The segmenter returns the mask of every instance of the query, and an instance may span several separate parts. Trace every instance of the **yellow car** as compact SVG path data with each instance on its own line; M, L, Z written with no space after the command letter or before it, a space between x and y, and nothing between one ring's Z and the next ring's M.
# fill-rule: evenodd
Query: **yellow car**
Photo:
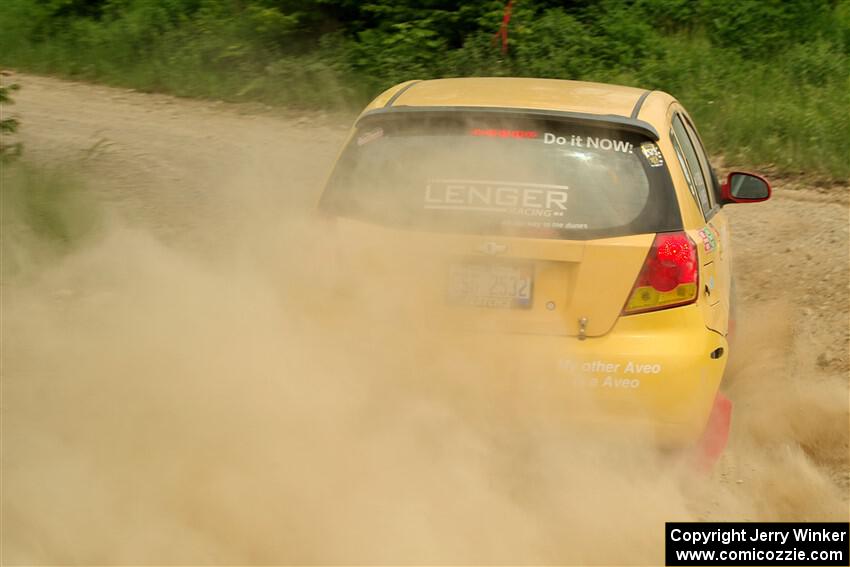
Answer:
M769 199L770 185L758 175L732 172L724 184L718 183L691 118L679 102L664 92L587 82L516 78L460 78L406 82L381 93L359 116L318 204L323 214L334 219L343 242L379 242L395 251L389 270L409 270L409 264L440 256L443 261L430 265L423 301L434 308L453 312L459 321L485 320L487 329L509 339L526 362L528 375L563 385L563 410L570 413L570 399L592 397L595 412L649 426L662 444L683 446L701 439L713 414L722 432L709 442L722 448L730 408L718 394L728 355L732 282L729 230L722 206Z

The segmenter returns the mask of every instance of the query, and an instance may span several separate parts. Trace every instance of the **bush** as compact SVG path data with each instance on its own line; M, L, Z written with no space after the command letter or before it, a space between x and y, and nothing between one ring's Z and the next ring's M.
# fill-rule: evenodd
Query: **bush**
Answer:
M826 25L832 11L831 3L827 0L808 0L804 2L790 2L786 0L701 0L700 5L707 34L715 45L736 51L746 57L764 58L795 44L817 38Z

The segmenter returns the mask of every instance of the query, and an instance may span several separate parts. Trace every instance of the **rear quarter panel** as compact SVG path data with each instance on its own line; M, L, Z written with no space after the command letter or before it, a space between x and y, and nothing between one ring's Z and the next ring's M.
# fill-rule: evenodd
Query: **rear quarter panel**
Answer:
M676 111L687 116L686 111L675 98L665 93L653 93L647 100L640 114L640 118L653 124L660 134L658 145L667 164L674 186L684 228L697 247L700 263L698 302L702 309L707 327L723 335L727 334L731 281L730 267L731 263L727 221L722 209L706 221L689 188L688 183L679 161L670 136L672 119Z

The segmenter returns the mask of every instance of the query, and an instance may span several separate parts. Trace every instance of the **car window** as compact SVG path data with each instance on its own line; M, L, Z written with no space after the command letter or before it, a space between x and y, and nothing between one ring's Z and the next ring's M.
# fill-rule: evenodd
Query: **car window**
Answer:
M689 177L697 196L704 215L708 214L712 207L709 197L707 183L694 147L691 143L680 117L677 114L673 119L673 129L681 151L683 155L689 171Z
M335 214L383 224L428 230L552 238L585 239L681 229L681 217L673 195L672 181L656 144L642 135L610 128L590 128L567 122L525 118L502 121L489 116L454 116L441 118L421 117L371 119L359 128L340 159L322 199L322 208Z
M683 122L691 143L695 149L702 173L707 182L708 188L707 194L712 210L716 204L715 191L715 180L712 169L708 160L707 154L699 136L695 128L688 118L684 117Z
M675 132L671 129L670 134L671 142L674 148L678 160L684 175L685 176L689 191L698 209L703 210L699 199L697 195L696 188L688 165L681 146L678 141Z

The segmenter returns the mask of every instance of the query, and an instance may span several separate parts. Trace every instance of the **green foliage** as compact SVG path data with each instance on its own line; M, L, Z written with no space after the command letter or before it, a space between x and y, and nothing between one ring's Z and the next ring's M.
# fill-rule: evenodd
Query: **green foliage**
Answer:
M809 41L817 37L825 27L832 11L830 0L808 0L804 2L789 2L785 0L701 0L700 6L702 11L707 33L716 44L732 49L746 56L764 57L797 43Z
M18 89L20 85L14 84L6 86L0 85L0 160L3 160L20 155L22 147L20 143L16 143L8 144L3 141L4 136L15 133L19 127L19 122L16 118L7 116L6 111L6 107L13 103L10 93Z
M516 66L523 75L547 78L576 78L587 76L601 67L602 63L593 56L597 41L588 29L573 16L559 9L547 10L539 19L522 19L516 27L514 35L514 54Z
M575 0L567 3L550 0L515 0L506 55L494 36L502 22L506 0L472 0L460 3L441 0L300 0L5 0L0 16L0 64L188 96L261 101L273 104L356 108L390 85L409 79L477 75L513 75L607 81L665 90L679 97L696 117L711 148L742 160L774 163L790 169L812 171L850 178L850 164L844 142L850 135L848 89L850 73L850 0Z
M4 276L19 273L31 268L39 261L49 261L73 249L98 228L101 222L97 208L74 172L66 167L48 168L34 166L22 159L0 167L0 199L4 205L0 209L0 224L3 228L3 237L0 242Z

